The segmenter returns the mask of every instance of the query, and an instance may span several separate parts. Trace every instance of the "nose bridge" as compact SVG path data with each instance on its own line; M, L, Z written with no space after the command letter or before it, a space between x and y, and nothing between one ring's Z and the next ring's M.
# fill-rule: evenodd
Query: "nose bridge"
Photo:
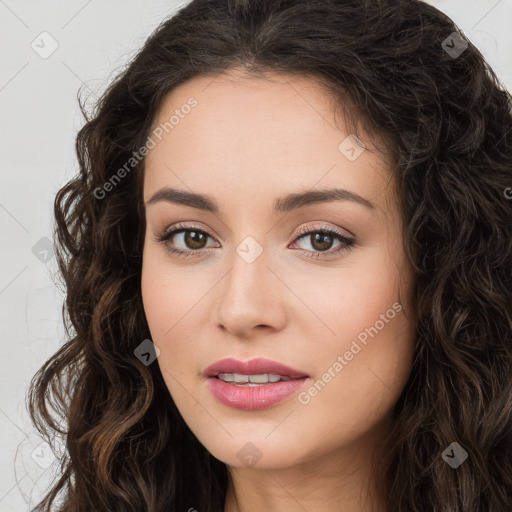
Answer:
M258 282L266 281L264 274L268 272L267 263L268 265L268 250L264 248L263 241L260 243L255 237L248 235L241 240L235 247L231 262L231 271L228 276L227 280L228 282L227 287L229 292L235 295L250 293L253 287L253 294L257 294ZM239 299L244 299L244 297L236 297Z
M222 325L236 335L241 336L255 326L260 325L266 325L276 328L281 322L282 311L275 302L274 287L270 280L275 278L267 267L271 266L268 258L269 250L253 236L245 237L236 245L230 258L230 270L221 289L217 310L216 323Z

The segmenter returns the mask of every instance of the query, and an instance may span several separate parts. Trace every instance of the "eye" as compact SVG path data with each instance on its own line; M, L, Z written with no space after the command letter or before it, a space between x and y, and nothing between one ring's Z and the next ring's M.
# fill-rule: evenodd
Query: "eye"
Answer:
M203 249L207 249L207 239L212 238L207 232L193 225L177 224L173 229L165 231L154 238L155 242L162 243L167 251L180 257L186 258L200 256L203 254ZM309 244L312 249L301 249L310 257L317 258L328 257L343 251L348 251L355 243L355 239L349 237L339 230L335 228L331 228L324 226L310 228L304 228L299 231L293 243L294 245L300 240L309 238ZM338 241L338 245L334 250L330 250L334 242ZM175 246L180 243L185 247L181 248Z
M347 236L342 232L335 228L331 228L324 226L313 228L304 228L299 231L298 235L294 241L294 243L302 239L309 240L310 249L305 250L305 252L310 253L310 257L317 258L327 257L350 249L355 243L355 239ZM329 250L335 241L339 241L339 245L333 250Z
M205 231L200 229L196 226L189 226L182 224L178 224L171 230L163 232L154 239L155 241L164 245L166 250L176 255L185 257L198 256L201 250L206 248L206 243L207 239L212 237ZM173 245L180 243L186 248L177 248Z

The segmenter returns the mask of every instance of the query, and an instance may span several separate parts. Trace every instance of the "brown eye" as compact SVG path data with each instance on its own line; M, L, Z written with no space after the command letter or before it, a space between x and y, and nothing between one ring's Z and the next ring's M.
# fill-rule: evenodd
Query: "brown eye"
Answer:
M180 229L176 229L168 232L159 237L158 241L163 242L168 246L177 246L177 250L199 250L205 248L207 241L210 236L206 232L192 228L182 228Z
M311 245L315 250L324 251L330 249L334 241L334 237L328 234L320 233L314 233L316 234L310 235Z
M299 232L299 236L295 239L294 244L298 244L299 241L304 240L309 241L309 246L303 247L301 248L309 253L313 258L327 257L338 253L345 250L349 250L355 243L355 239L348 237L341 232L334 229L325 227L326 228L304 229ZM335 242L338 242L337 246L331 250Z
M157 242L163 244L165 249L169 252L177 256L184 257L191 257L204 255L205 251L209 247L213 247L207 245L208 239L214 240L211 235L195 226L189 226L182 224L177 224L175 228L163 232L154 239Z
M184 235L183 240L185 244L187 249L201 249L205 247L206 242L208 235L205 233L200 231L184 230L182 232ZM179 234L180 232L176 233Z

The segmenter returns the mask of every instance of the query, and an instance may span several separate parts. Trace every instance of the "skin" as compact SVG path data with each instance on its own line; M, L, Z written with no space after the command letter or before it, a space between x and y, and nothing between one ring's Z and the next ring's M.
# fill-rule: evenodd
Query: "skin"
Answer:
M161 351L157 360L167 386L183 418L203 445L228 466L230 480L224 512L245 511L388 511L385 501L376 493L371 471L390 423L390 414L410 374L415 342L415 323L411 302L413 274L403 248L402 230L391 166L381 154L366 150L352 162L337 149L348 134L330 109L327 91L309 78L272 74L269 79L242 76L233 71L223 76L194 78L169 93L153 121L154 129L192 96L199 102L147 155L144 180L144 202L165 186L209 195L220 206L217 214L163 200L146 206L146 231L141 284L144 306L153 341ZM301 403L296 394L265 410L243 412L221 404L210 392L201 373L216 360L229 357L245 360L264 356L309 374L308 390L349 348L358 335L385 315L395 302L403 308L348 362L308 403ZM276 215L272 211L273 200L289 193L329 188L342 187L374 203L373 210L353 201L321 202ZM180 233L167 243L173 247L203 252L188 259L171 254L154 237L179 222L192 224L210 235L200 244ZM350 249L334 253L341 243L333 237L331 245L314 244L311 234L296 239L299 228L337 227L357 240ZM240 257L235 248L249 235L259 243L263 251L251 264ZM236 454L250 441L261 456L255 465L247 464Z

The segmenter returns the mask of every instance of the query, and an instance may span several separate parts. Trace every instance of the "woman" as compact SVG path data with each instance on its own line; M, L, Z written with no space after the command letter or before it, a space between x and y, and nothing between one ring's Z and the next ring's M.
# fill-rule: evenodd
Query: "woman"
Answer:
M38 507L47 510L60 492L62 511L343 511L510 511L512 500L512 320L512 203L506 194L512 182L512 99L478 51L447 16L422 1L368 1L194 0L165 22L153 34L125 71L113 82L76 138L81 174L60 189L55 202L57 257L67 288L66 309L70 340L43 366L33 380L30 395L30 416L43 434L57 428L47 406L57 407L68 424L62 477Z

